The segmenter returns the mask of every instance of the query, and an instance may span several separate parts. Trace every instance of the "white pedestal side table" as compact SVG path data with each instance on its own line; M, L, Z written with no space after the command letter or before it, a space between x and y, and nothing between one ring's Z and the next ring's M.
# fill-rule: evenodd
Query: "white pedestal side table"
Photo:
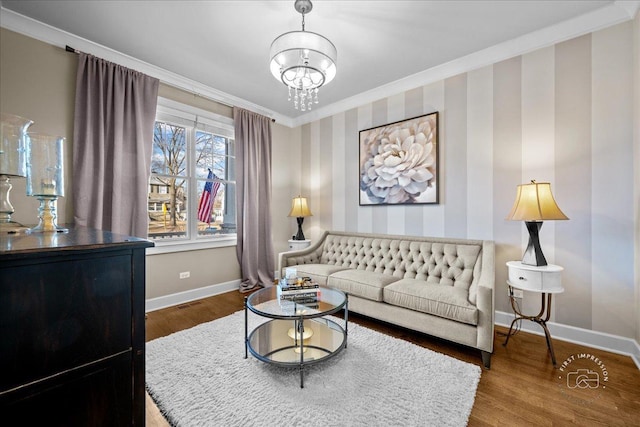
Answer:
M510 337L514 334L513 329L516 322L522 320L529 320L538 324L543 328L547 344L554 367L557 365L550 333L546 323L550 320L551 310L552 295L564 292L561 282L561 274L563 268L556 265L536 266L526 265L519 261L507 261L508 273L508 281L510 302L516 317L511 323L506 339L503 346L507 345ZM527 292L533 292L541 294L541 307L538 315L526 315L522 313L517 303L513 294L513 289L520 289Z
M289 250L292 251L304 249L310 246L311 242L311 240L306 239L308 240L288 240L289 246Z

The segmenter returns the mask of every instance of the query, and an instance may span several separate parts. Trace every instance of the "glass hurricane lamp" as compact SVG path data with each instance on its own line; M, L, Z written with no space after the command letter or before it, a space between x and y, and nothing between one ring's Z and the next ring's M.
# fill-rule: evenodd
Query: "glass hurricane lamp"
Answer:
M27 228L16 222L11 220L11 216L15 211L10 201L10 192L12 188L11 178L22 177L26 177L26 147L27 129L34 121L18 116L4 113L0 113L0 233L15 233L27 230Z
M27 141L27 195L37 198L40 203L38 211L39 224L30 230L33 232L67 232L67 228L59 227L56 222L57 214L57 198L64 196L64 174L63 153L64 137L33 133L29 133Z

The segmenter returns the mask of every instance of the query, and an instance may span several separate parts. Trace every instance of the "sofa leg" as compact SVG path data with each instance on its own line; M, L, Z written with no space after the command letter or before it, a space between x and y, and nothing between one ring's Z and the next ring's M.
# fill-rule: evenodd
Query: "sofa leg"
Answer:
M488 370L490 369L491 361L491 352L481 351L482 360L485 368Z

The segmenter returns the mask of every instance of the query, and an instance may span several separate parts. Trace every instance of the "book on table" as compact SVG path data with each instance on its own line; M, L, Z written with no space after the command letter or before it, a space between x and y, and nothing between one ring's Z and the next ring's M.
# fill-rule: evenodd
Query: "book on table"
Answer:
M290 287L286 288L279 288L278 290L278 294L281 295L292 295L297 294L316 293L320 292L320 288L318 287L307 287L303 288L295 287Z
M279 299L282 300L286 300L299 303L303 303L318 302L318 295L316 294L306 294L302 295L281 295Z
M319 299L321 291L318 283L314 282L309 278L305 277L306 278L284 279L281 280L277 287L277 297L281 305L285 305L288 309L299 310L295 307L305 307L305 309L317 309L319 306Z
M318 287L305 288L287 289L288 288L283 289L278 286L277 295L278 300L286 300L294 302L301 304L312 303L317 303L319 299L320 295L320 288Z
M302 304L286 300L280 300L279 302L283 312L288 315L299 314L303 314L316 313L320 306L321 305L317 302L306 303Z
M313 282L309 281L304 281L296 283L288 284L286 280L281 280L278 286L278 295L285 295L302 294L314 292L320 292L318 283Z
M318 299L320 295L320 290L308 290L304 292L286 292L278 293L278 298L283 299L296 300L296 301L312 299Z
M295 278L283 278L279 279L278 285L286 288L291 287L298 287L296 288L305 287L317 287L319 286L317 282L313 282L310 277L299 277Z

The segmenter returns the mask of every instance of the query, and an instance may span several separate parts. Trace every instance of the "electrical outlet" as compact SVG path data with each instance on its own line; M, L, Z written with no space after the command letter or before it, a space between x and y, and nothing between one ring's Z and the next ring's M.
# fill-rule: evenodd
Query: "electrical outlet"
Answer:
M523 294L524 296L523 290L519 289L513 289L513 296L516 298L523 298Z
M184 272L180 272L179 274L179 278L181 279L185 279L190 277L190 272L188 271Z

